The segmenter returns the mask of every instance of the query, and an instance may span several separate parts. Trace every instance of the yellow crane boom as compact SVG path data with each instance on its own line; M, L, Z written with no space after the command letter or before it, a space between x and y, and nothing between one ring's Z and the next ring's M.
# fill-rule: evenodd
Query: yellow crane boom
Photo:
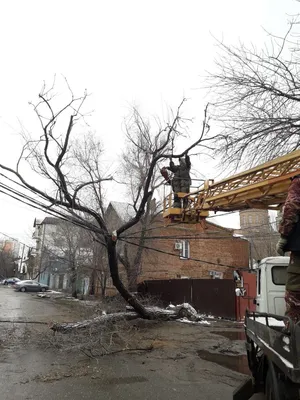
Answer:
M188 198L188 206L185 208L172 208L171 203L172 199L170 195L165 198L164 204L163 217L167 219L171 222L180 220L186 222L197 223L199 219L207 216L209 211L233 211L251 208L278 209L285 200L290 182L290 178L300 173L300 149L285 155L277 158L253 168L227 178L215 183L211 180L205 181L203 185L196 191L188 194L184 193L179 193L178 198Z

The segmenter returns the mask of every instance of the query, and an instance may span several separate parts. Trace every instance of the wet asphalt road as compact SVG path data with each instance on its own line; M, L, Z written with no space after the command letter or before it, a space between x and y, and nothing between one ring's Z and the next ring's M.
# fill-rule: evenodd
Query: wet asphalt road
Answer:
M25 333L26 324L0 323L0 339L7 332L6 339L0 343L0 400L23 400L41 399L45 400L62 399L74 400L97 399L111 400L116 399L187 400L191 399L204 400L231 400L233 390L244 378L240 375L224 368L214 369L215 364L196 358L188 358L180 360L169 359L160 355L134 354L130 355L118 354L103 357L97 361L84 358L73 359L66 354L55 352L47 348L43 349L32 343L26 345L10 344L7 338L10 334L12 327L17 338L21 338ZM52 303L46 300L38 299L27 293L17 293L9 288L0 287L0 322L7 319L14 320L47 322L53 320L66 320L68 316L68 310L61 306Z
M0 286L0 321L6 320L17 321L38 321L48 323L54 319L58 321L65 321L69 314L71 314L69 310L65 307L58 308L55 304L53 304L48 301L37 298L36 293L26 293L16 292L10 287L4 286Z

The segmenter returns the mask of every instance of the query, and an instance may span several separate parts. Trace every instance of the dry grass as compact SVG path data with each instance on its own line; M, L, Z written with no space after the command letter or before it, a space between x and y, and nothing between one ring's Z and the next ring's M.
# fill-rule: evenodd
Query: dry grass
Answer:
M44 349L50 349L66 353L81 353L90 358L96 358L115 353L127 351L140 351L151 350L153 346L149 341L145 344L141 344L140 337L136 324L132 321L126 321L125 319L114 323L107 323L99 325L93 325L86 329L80 330L75 330L66 334L57 332L55 334L48 328L42 330L32 327L31 331L31 341L34 340L36 344Z
M57 332L54 334L50 327L54 321L49 321L48 325L29 323L2 323L0 326L0 346L13 347L24 345L31 347L73 354L83 354L90 358L96 358L111 354L122 352L126 352L152 350L153 346L153 340L144 340L140 332L147 321L138 320L130 321L124 319L116 322L107 322L100 325L94 325L82 330L75 330L66 334ZM111 313L125 311L127 303L121 298L118 296L102 301L75 301L71 299L59 298L52 300L57 304L67 307L72 312L65 317L77 322L86 319L91 319L100 315L104 312ZM148 296L140 299L143 304L149 306L160 305L158 298Z

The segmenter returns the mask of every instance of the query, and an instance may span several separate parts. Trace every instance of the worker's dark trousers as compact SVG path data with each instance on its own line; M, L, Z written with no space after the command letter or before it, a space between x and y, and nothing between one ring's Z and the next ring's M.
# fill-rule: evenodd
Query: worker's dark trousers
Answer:
M185 180L180 180L178 177L177 179L173 179L172 186L172 188L174 192L174 200L173 207L177 207L180 208L181 206L181 201L177 194L179 192L185 193L189 193L190 190L189 181ZM188 203L187 199L184 199L183 202L183 206L184 208L187 207Z
M286 311L285 315L289 317L296 324L300 319L300 253L291 252L289 265L287 269L286 292L285 297L286 307Z

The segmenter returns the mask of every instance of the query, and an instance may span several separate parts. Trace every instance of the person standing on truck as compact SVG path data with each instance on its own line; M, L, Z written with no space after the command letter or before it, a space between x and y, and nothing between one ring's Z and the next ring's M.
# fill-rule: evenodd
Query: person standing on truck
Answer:
M290 261L287 269L286 290L285 296L286 308L286 316L290 317L296 324L300 319L300 175L297 175L291 178L291 183L289 187L287 197L283 208L282 217L279 227L279 232L281 236L276 246L276 249L279 255L284 256L285 252L290 251Z
M180 200L177 194L178 192L189 193L190 189L191 182L190 173L191 166L190 157L186 154L184 159L179 157L179 165L175 165L170 157L170 163L169 167L165 167L169 170L174 173L172 181L172 188L174 192L174 203L172 207L181 208ZM188 204L186 199L184 202L184 207Z

